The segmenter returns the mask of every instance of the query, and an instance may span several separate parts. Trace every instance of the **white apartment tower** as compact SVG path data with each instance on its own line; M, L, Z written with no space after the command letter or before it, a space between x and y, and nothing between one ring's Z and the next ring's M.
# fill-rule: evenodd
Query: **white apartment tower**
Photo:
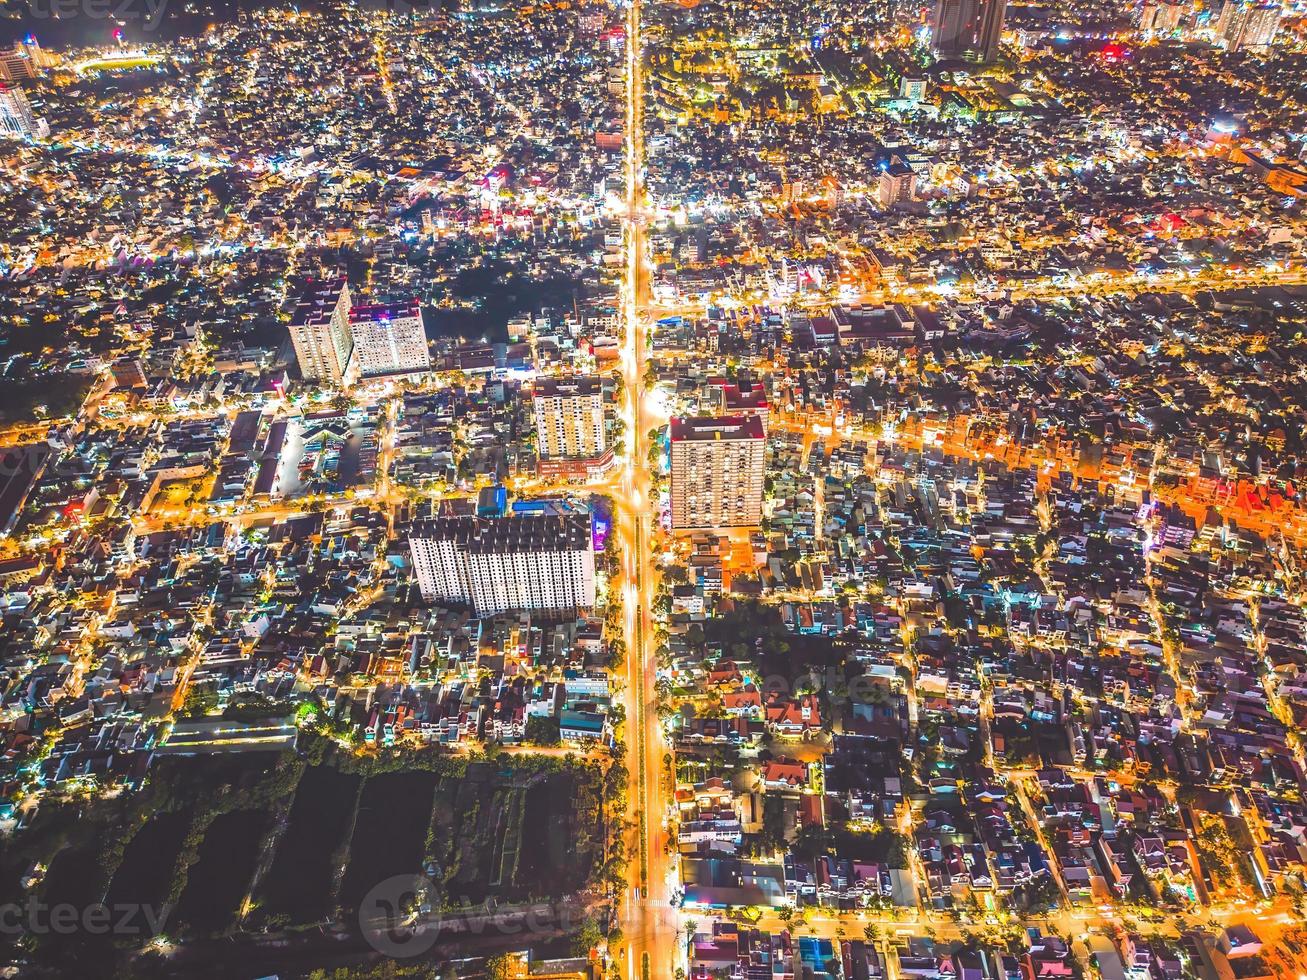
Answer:
M37 135L38 127L25 94L19 89L0 82L0 137L8 137L23 139Z
M1169 34L1174 32L1179 28L1184 16L1186 9L1182 4L1168 0L1160 3L1149 0L1139 9L1139 25L1141 33L1154 33Z
M365 378L385 375L427 372L431 364L420 303L415 299L405 304L356 306L349 312L349 327L358 374Z
M584 514L560 515L516 515L502 518L442 517L416 523L408 535L415 576L425 600L471 604L478 616L513 610L559 611L570 614L593 608L595 601L595 564L589 516Z
M605 448L602 381L594 376L578 376L564 379L544 378L536 380L534 388L534 405L538 453L541 459L592 458L600 456Z
M352 346L349 319L351 303L349 285L343 277L308 282L293 311L290 332L301 374L304 379L338 385L342 383L351 358Z
M1227 0L1221 11L1218 24L1221 37L1227 49L1232 53L1250 49L1265 49L1272 46L1278 29L1282 11L1280 5L1272 3L1252 4Z
M761 523L765 452L765 436L761 418L755 415L671 419L671 517L673 530L717 529L755 526Z

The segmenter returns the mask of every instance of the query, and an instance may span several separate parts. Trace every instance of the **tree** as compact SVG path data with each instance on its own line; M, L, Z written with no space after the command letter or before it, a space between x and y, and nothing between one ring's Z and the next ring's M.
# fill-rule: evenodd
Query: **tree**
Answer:
M594 917L588 915L582 923L580 928L572 943L572 949L574 956L585 957L603 941L604 937Z
M187 718L201 717L217 710L218 702L218 691L210 685L199 685L193 684L187 692L184 703L180 712L181 716Z
M524 740L537 745L550 746L559 744L561 740L559 719L548 716L534 715L527 718L525 727Z

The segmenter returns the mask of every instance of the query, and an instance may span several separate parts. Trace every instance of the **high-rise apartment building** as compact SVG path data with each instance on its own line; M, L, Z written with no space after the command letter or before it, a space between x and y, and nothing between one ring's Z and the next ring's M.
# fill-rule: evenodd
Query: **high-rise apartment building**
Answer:
M1154 27L1158 32L1169 33L1177 31L1180 27L1188 8L1183 3L1175 2L1164 2L1160 6L1154 21Z
M1169 0L1157 2L1150 0L1139 9L1139 28L1142 33L1170 34L1179 29L1187 9L1183 4Z
M309 281L293 311L290 332L301 374L304 379L339 385L344 379L352 351L349 317L351 305L349 286L343 276L332 279Z
M939 58L970 58L986 64L997 59L1007 0L936 0L932 26L932 45Z
M441 517L415 524L408 535L415 577L425 600L470 604L479 616L514 610L534 610L572 613L592 608L595 603L595 565L590 520L587 514L563 515L517 515L499 518L463 517Z
M713 529L756 526L761 522L765 451L765 436L761 418L757 415L671 419L671 492L672 526L674 530Z
M897 153L891 153L877 163L878 179L875 195L877 203L883 208L891 208L898 204L914 200L917 194L916 183L917 177L916 173L903 156Z
M538 456L543 460L570 458L583 459L596 458L604 452L605 445L602 380L593 376L578 376L567 378L540 378L535 382L533 400L537 437Z
M0 80L9 81L19 81L37 77L37 67L22 45L19 44L12 48L0 51Z
M0 83L0 137L8 137L23 139L37 135L38 126L26 97L20 89Z
M1226 0L1219 18L1217 28L1221 41L1231 53L1250 49L1255 50L1269 48L1273 43L1279 27L1281 7L1274 3L1252 4Z
M430 369L430 357L420 303L415 299L405 304L355 306L349 312L349 326L357 372L364 378L388 375L422 372Z
M928 86L927 78L918 76L902 76L899 83L899 97L912 102L921 102L925 97Z

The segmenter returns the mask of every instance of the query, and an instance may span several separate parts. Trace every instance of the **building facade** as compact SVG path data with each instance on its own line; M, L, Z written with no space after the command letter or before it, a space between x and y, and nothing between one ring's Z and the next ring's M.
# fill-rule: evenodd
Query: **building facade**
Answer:
M671 516L673 530L714 529L755 526L761 523L765 451L765 436L761 418L753 415L671 419Z
M37 124L25 95L21 90L0 82L0 137L10 137L22 140L37 135Z
M425 600L470 604L479 616L514 610L533 610L572 613L593 608L595 601L595 564L589 515L583 514L563 515L517 515L499 518L445 517L419 522L408 535L414 573Z
M416 299L407 304L355 306L349 312L349 326L357 372L363 378L392 374L418 373L429 370L431 364L421 307Z
M928 83L924 77L912 76L906 76L900 79L899 90L900 98L913 102L919 102L924 99L927 91Z
M19 43L12 48L0 51L0 80L9 81L18 81L35 78L37 74L37 66L23 45Z
M936 0L932 26L932 47L939 58L970 58L985 64L997 59L1005 14L1006 0Z
M1140 32L1170 34L1179 29L1185 13L1185 7L1181 4L1165 0L1161 3L1147 2L1140 8L1139 17Z
M898 204L914 200L916 196L916 173L903 157L894 153L888 159L881 161L876 189L876 201L883 208L890 208Z
M293 310L290 333L303 379L337 385L343 382L352 352L349 317L351 305L349 288L344 276L331 279L310 281Z
M601 379L591 376L578 376L569 378L540 378L534 384L534 406L538 454L541 460L574 459L588 460L601 456L605 449L604 418Z
M1222 7L1219 24L1221 39L1227 50L1233 53L1245 50L1263 50L1272 46L1279 27L1281 8L1276 4L1249 4L1228 0Z

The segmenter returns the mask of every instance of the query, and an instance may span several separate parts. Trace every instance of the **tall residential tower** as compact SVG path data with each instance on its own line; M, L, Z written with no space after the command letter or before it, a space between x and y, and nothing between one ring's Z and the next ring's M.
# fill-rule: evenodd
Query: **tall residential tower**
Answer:
M301 374L304 379L338 385L343 381L353 347L350 331L349 316L351 303L349 286L342 276L330 279L309 281L293 311L290 332Z
M590 520L587 514L560 515L519 515L498 518L444 517L416 523L408 535L415 576L425 600L470 604L479 616L514 610L558 611L572 614L595 606L595 565Z
M421 307L415 299L403 304L355 306L349 312L349 326L357 372L363 378L426 372L431 365Z
M757 415L675 418L671 420L671 514L673 530L714 529L755 526L761 523L765 451L765 435L761 418Z
M38 123L34 117L25 94L20 89L0 82L0 137L6 136L21 139L38 135Z
M1272 46L1278 30L1282 11L1280 5L1272 3L1252 4L1227 0L1222 9L1218 23L1220 37L1227 50L1233 53L1245 50L1264 50Z
M932 45L937 56L943 59L968 58L984 63L989 63L997 59L1007 0L936 0L932 26Z
M533 403L537 437L537 447L542 473L563 473L570 469L560 461L576 461L582 463L599 460L605 450L602 379L591 376L577 376L568 378L538 378L534 384Z

